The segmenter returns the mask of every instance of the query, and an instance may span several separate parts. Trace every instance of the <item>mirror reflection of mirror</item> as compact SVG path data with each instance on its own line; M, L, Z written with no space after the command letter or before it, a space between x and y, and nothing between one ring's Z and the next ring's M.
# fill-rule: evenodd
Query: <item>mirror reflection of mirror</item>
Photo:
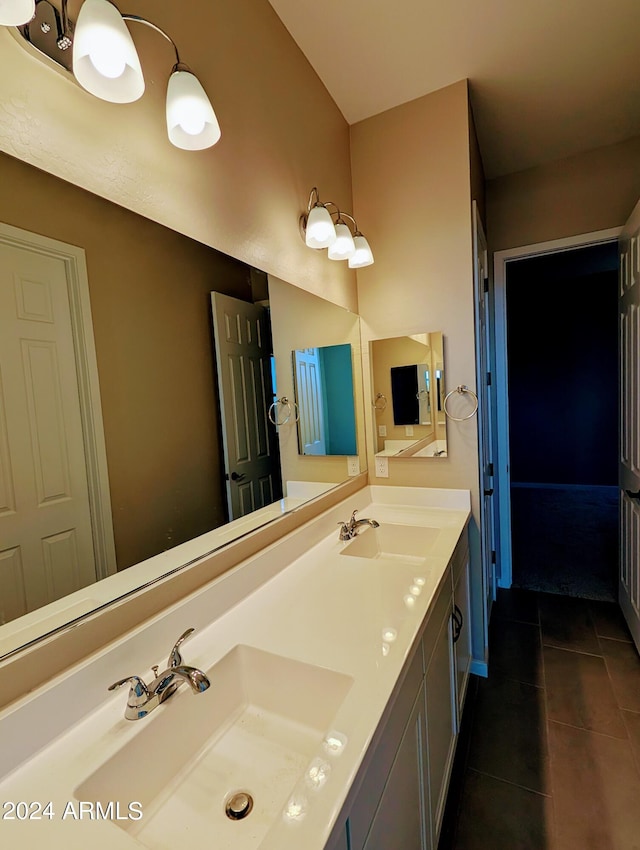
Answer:
M278 428L282 474L285 488L293 481L312 479L317 482L343 481L348 471L347 457L357 456L360 469L365 469L364 412L359 318L356 314L283 283L273 276L269 276L269 299L271 310L278 395L297 400L301 423L305 416L304 408L308 404L301 396L301 389L294 386L295 352L305 352L304 359L323 358L327 378L315 380L319 388L310 394L309 407L321 400L329 409L329 451L322 455L312 443L319 442L311 432L302 437L311 451L301 451L297 425L293 417L283 426ZM327 419L326 408L322 419Z
M34 500L48 504L69 504L58 497L69 483L67 464L75 461L85 495L81 510L83 531L66 516L60 528L44 532L46 546L31 520L22 524L29 540L17 540L7 526L0 525L0 656L152 579L168 569L175 567L231 541L347 478L345 464L318 480L316 470L298 469L290 476L276 464L268 487L259 471L250 492L244 459L259 454L270 438L267 415L269 396L247 409L239 446L230 453L221 423L219 364L236 356L227 352L216 357L210 293L217 292L249 308L259 304L268 323L277 312L280 326L290 321L287 293L294 290L296 309L312 315L318 303L326 305L322 320L331 323L333 309L341 317L343 309L282 281L277 306L270 305L267 275L239 261L2 153L0 157L0 222L6 222L5 232L49 240L46 250L18 247L12 237L2 236L1 284L8 299L1 313L29 326L18 334L39 341L31 350L30 386L10 390L3 379L0 402L0 524L9 520L16 485L8 471L17 469L7 447L19 436L22 454L55 458L41 477L28 473L37 483ZM86 412L64 413L64 427L54 428L61 393L50 379L54 362L46 354L58 345L57 368L64 348L70 378L84 369L86 383L69 396L92 396L102 434L102 461L94 459L95 445L83 435ZM88 341L94 343L93 367L87 366L68 335L58 343L39 333L52 327L47 310L60 311L60 298L67 327L84 318ZM49 404L44 430L28 423L35 391L39 404ZM260 352L265 378L273 367L268 327L261 337L270 344ZM68 281L77 273L85 279L86 292L79 296ZM18 275L20 296L16 301L11 264L27 263ZM35 548L44 553L33 567L24 553ZM228 322L231 348L239 323ZM103 543L96 544L95 525L103 525ZM238 508L232 506L230 489L241 495ZM42 280L33 258L46 265ZM85 484L97 468L98 485ZM4 379L8 353L0 351ZM178 563L163 554L174 549ZM10 336L3 325L3 347Z
M370 345L374 430L374 445L378 454L396 457L445 457L447 453L446 432L446 417L444 413L445 378L443 336L441 332L431 332L402 337L374 340Z
M298 419L297 423L299 450L300 455L343 455L352 456L357 454L356 437L356 427L351 344L337 345L298 349L292 353Z

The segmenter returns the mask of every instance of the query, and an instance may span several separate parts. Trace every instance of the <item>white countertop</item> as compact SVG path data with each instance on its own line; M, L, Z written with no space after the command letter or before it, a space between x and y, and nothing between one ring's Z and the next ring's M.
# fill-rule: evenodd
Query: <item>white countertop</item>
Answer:
M194 697L185 687L147 718L132 723L123 719L127 688L107 695L109 682L135 672L149 681L148 665L165 660L174 638L192 624L200 628L183 648L184 662L207 671L239 643L341 673L353 680L333 719L333 729L347 741L339 757L326 756L318 742L318 755L330 761L331 771L321 790L307 794L306 815L299 821L289 821L280 813L259 845L262 850L323 850L412 647L451 556L470 515L468 492L371 486L238 567L162 615L24 700L0 713L0 742L10 764L26 759L3 779L0 761L0 802L51 803L52 818L0 821L0 837L11 847L57 850L132 850L152 846L115 822L77 817L77 787L114 753L133 740L143 727L151 728L163 712L175 722L176 738L159 737L154 746L167 749L178 742L184 700L207 700L208 691ZM374 517L378 522L442 528L431 554L420 566L340 555L345 544L339 541L335 521L345 519L356 506L362 516ZM251 815L243 822L224 824L211 835L211 847L221 850L246 846L236 839L251 821ZM421 591L407 603L415 578L420 578ZM125 815L130 799L119 801ZM73 804L76 815L69 814L68 802ZM398 635L389 643L385 634ZM73 723L65 730L65 716ZM135 767L144 772L144 760Z

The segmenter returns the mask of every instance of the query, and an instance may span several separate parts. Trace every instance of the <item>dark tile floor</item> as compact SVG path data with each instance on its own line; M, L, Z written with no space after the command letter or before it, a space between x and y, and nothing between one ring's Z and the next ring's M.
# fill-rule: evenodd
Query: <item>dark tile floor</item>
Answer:
M500 591L491 618L489 678L471 678L438 850L640 850L640 660L616 604L514 589Z

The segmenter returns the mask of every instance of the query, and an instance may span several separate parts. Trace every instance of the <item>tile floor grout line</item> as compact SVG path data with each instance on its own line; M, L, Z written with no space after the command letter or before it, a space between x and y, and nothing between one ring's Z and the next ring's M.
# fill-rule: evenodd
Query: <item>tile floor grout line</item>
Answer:
M605 657L603 653L594 653L583 650L576 649L572 647L558 646L559 645L544 643L543 641L542 645L542 649L546 648L555 649L567 652L571 652L576 654L581 655L598 658L603 658Z
M490 778L508 785L548 799L552 799L552 795L526 786L505 778L479 769L474 767L468 767L468 771L480 775Z
M549 711L544 646L542 615L540 603L540 595L538 594L537 598L540 644L540 658L542 682L543 698L545 717L545 735L547 751L546 756L547 756L546 765L547 773L546 780L548 784L550 793L552 818L551 829L551 841L552 845L557 845L557 821L556 798L553 778L551 744Z
M553 723L563 727L572 729L578 731L596 735L612 740L625 742L629 742L628 733L626 738L624 738L584 727L579 726L552 718L548 718L548 723ZM621 721L625 719L621 717ZM625 727L625 731L627 731L626 726Z

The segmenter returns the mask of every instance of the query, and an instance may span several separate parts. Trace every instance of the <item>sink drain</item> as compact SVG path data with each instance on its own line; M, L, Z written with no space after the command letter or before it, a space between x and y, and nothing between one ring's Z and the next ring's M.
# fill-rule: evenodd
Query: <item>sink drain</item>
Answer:
M225 813L227 817L233 820L241 820L248 816L253 807L253 799L249 793L241 791L233 794L227 799L225 806Z

